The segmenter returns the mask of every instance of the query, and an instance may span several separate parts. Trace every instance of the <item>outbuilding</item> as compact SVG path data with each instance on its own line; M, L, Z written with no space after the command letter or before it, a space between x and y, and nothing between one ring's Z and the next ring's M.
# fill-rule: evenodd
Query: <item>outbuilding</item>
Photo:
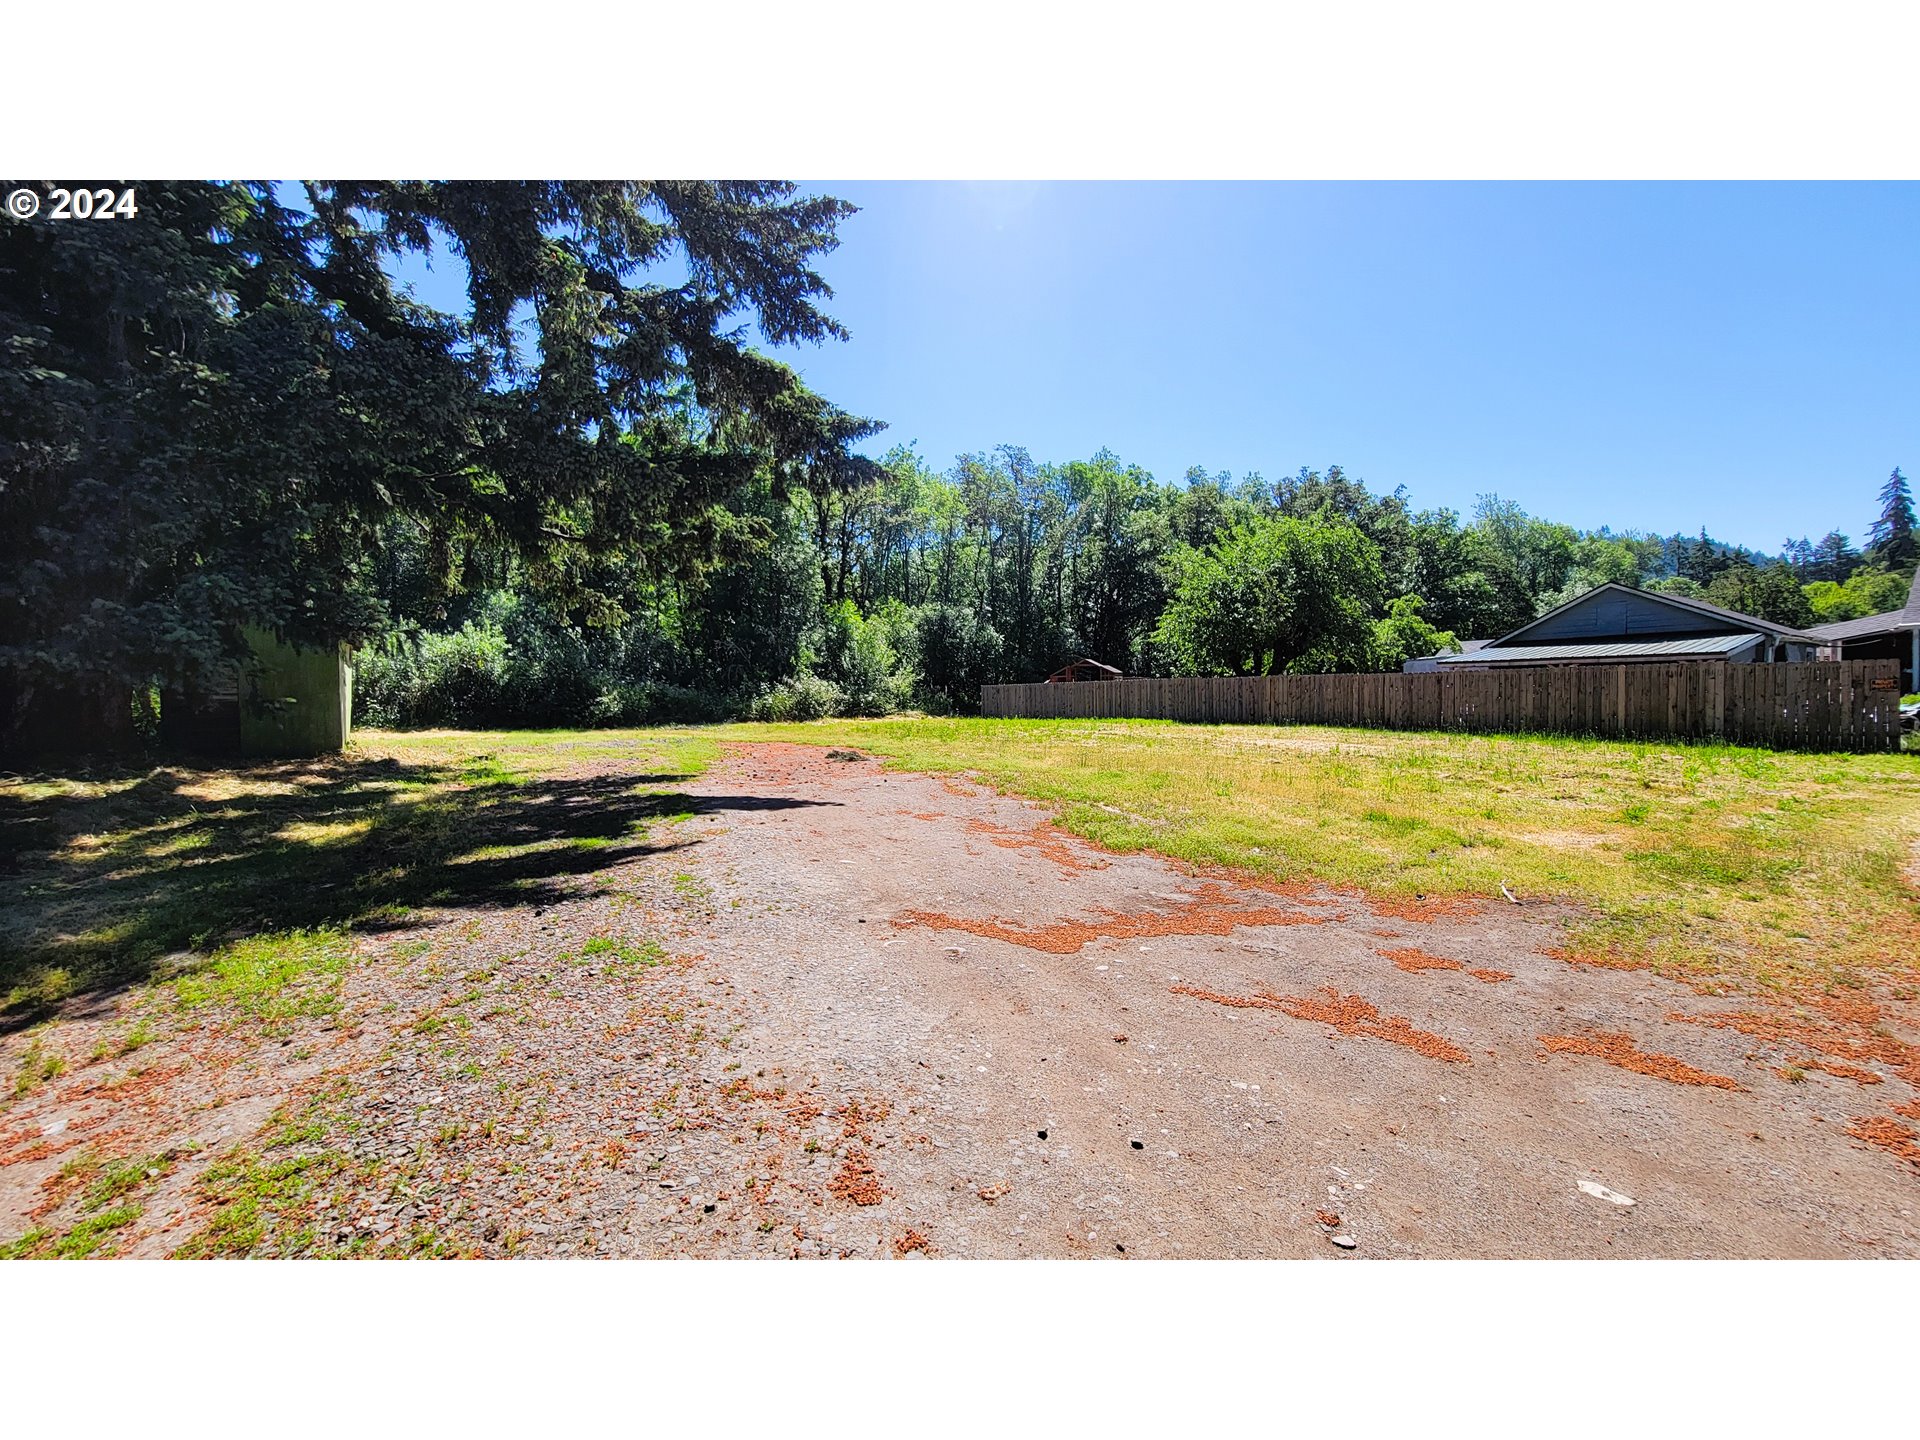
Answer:
M1084 657L1070 662L1049 676L1045 683L1067 683L1117 680L1123 678L1122 671L1098 661Z

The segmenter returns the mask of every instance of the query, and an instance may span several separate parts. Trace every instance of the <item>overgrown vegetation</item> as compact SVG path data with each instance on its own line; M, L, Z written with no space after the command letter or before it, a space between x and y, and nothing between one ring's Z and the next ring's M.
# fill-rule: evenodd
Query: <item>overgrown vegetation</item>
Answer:
M380 726L617 725L971 711L983 682L1036 679L1083 655L1136 674L1382 669L1466 637L1493 637L1606 580L1669 589L1795 626L1893 608L1920 557L1909 485L1895 469L1864 553L1837 531L1770 556L1709 538L1574 530L1486 494L1469 518L1370 490L1335 465L1274 480L1193 469L1171 485L1103 450L1088 460L1045 464L1010 444L933 465L905 446L876 463L859 449L885 427L840 410L746 340L750 320L773 346L846 338L814 263L837 245L851 206L777 182L158 182L142 190L140 224L0 226L0 410L16 422L0 457L0 743L67 754L191 739L189 691L212 692L251 664L250 627L305 647L357 646L360 722ZM422 302L396 277L426 259L464 281L462 300L442 311Z

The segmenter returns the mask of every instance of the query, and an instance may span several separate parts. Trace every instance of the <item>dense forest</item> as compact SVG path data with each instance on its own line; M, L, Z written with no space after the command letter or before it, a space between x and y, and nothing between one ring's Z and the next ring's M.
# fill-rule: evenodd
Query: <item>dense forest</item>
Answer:
M972 709L982 682L1038 678L1082 655L1140 674L1389 668L1465 637L1493 637L1590 586L1611 580L1682 592L1793 624L1854 617L1900 605L1917 557L1911 494L1898 469L1881 490L1881 519L1860 549L1838 532L1763 555L1709 537L1577 531L1489 495L1466 517L1372 490L1334 465L1278 480L1193 471L1169 484L1109 453L1045 464L1013 445L959 457L943 470L907 448L869 458L882 425L820 397L768 349L846 339L815 266L852 207L780 182L316 182L144 183L127 224L8 223L0 231L0 734L8 750L106 748L150 736L163 699L255 663L246 632L265 630L298 647L354 647L362 723L545 725ZM460 267L466 302L455 313L425 305L395 275L423 259Z
M1788 624L1809 625L1900 608L1916 561L1911 494L1898 470L1882 490L1884 517L1862 550L1837 531L1766 556L1710 537L1581 531L1487 495L1469 516L1412 506L1403 490L1378 495L1336 465L1273 482L1194 470L1170 485L1104 451L1087 460L1043 465L1015 446L958 458L943 474L905 448L887 454L873 478L852 488L780 491L763 477L735 496L731 512L751 539L740 554L689 574L610 585L618 616L601 622L531 598L510 563L475 553L448 607L408 610L409 570L422 559L398 527L387 539L395 628L360 658L364 713L390 723L599 723L744 714L762 718L977 709L981 683L1042 678L1070 657L1089 656L1136 675L1389 669L1467 637L1494 637L1601 582L1616 581L1691 596Z

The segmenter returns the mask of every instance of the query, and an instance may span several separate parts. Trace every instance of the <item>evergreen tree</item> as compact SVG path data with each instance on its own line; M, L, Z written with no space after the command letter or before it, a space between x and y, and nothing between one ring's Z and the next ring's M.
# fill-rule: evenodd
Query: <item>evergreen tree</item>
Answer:
M1920 540L1916 540L1914 504L1908 482L1897 466L1880 492L1881 512L1868 537L1869 551L1874 561L1886 569L1895 571L1910 569L1920 557Z
M372 558L396 516L418 529L426 587L449 593L476 547L514 556L520 584L595 619L618 618L619 598L598 581L610 572L678 573L714 556L728 498L760 472L783 484L855 485L873 472L849 447L874 429L809 392L791 370L746 347L739 319L750 315L773 343L844 337L817 303L831 292L811 267L852 207L777 183L662 182L307 183L302 194L259 182L142 185L137 224L80 225L39 220L0 225L0 411L10 423L0 458L0 732L72 745L115 739L132 685L187 680L249 655L242 627L259 625L303 646L362 640L387 623ZM426 309L391 280L392 261L437 251L455 254L467 271L465 313Z

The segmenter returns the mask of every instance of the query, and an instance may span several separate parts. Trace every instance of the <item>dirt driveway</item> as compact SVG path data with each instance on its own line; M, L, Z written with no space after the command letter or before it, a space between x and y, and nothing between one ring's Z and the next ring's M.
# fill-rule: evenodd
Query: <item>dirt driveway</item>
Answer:
M84 1070L10 1110L0 1153L0 1240L50 1214L88 1178L62 1175L86 1135L121 1153L165 1153L118 1253L1066 1257L1855 1257L1920 1255L1920 1162L1860 1121L1915 1096L1895 1065L1814 1067L1818 1059L1735 997L1709 997L1641 973L1576 967L1553 957L1560 917L1545 905L1371 905L1356 896L1253 888L1147 856L1107 856L1049 827L1038 805L812 748L738 744L687 790L692 812L663 844L584 877L544 905L427 917L419 928L361 939L345 1002L356 1022L253 1047L200 1030L162 1044L139 1080ZM90 1042L84 1019L65 1043L77 1054Z

